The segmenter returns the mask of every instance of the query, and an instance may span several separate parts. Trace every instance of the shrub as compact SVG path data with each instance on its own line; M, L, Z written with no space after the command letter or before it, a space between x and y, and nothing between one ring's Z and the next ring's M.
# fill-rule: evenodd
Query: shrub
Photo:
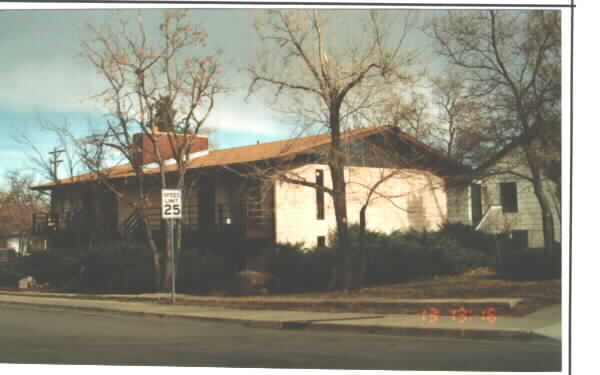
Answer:
M222 251L218 251L212 248L200 248L198 249L182 249L178 262L177 277L177 290L190 293L204 293L217 290L223 291L230 288L234 275L233 269L228 263L225 256Z
M300 244L278 244L265 248L262 253L266 260L266 269L273 277L274 291L280 293L295 293L307 291L317 291L326 289L333 269L335 255L332 249L324 248L318 248L311 250L305 248Z
M455 233L464 228L454 228L436 232L406 232L396 231L388 235L382 233L366 231L365 247L368 255L366 283L372 285L392 283L409 280L428 278L435 276L459 274L469 269L484 266L489 266L494 258L486 251L482 251L466 247L459 239ZM350 254L356 258L358 251L359 227L355 225L349 227L351 249ZM333 246L338 246L337 237L333 235L332 240Z
M18 268L20 273L33 277L37 283L48 283L51 287L60 288L64 288L74 284L78 280L81 263L81 258L75 252L63 249L56 249L51 251L37 252L28 256L20 257Z
M480 231L479 231L469 225L453 223L445 223L440 229L439 234L454 239L463 247L481 251L488 255L495 255L497 244L497 235Z
M86 291L116 293L136 293L153 291L154 272L152 255L146 246L136 243L119 241L105 244L94 247L84 255L82 260L83 272L79 275L81 283L80 289Z
M495 267L497 275L504 279L517 280L534 280L553 279L560 278L561 274L561 259L560 244L558 244L550 255L546 254L544 249L539 248L533 249L518 249L506 248L501 252L500 261Z
M18 285L18 281L25 276L22 272L20 272L17 266L18 259L13 262L15 263L5 264L0 264L0 287L5 288L16 288Z

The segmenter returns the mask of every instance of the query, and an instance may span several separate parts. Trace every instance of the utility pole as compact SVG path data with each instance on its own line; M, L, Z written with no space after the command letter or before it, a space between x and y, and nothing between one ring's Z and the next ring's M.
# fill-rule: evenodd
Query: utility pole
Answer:
M60 159L59 158L59 154L64 153L66 149L59 149L56 147L51 151L48 153L52 155L50 159L50 162L52 166L53 170L53 179L58 180L57 170L59 162L60 163L64 161Z

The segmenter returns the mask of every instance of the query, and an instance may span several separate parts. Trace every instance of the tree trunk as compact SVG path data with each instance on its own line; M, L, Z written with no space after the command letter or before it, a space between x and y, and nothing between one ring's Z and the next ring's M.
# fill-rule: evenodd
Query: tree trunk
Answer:
M357 289L364 287L366 276L368 256L367 251L365 246L366 238L366 213L367 205L364 205L360 211L359 234L359 267L355 285Z
M547 196L544 192L543 182L539 166L536 163L532 154L533 150L529 149L526 152L528 162L532 175L532 181L535 194L540 206L542 217L542 225L544 241L544 247L547 259L552 253L554 238L554 222L552 212L552 208Z
M136 173L138 181L138 200L140 204L139 211L142 221L147 244L150 248L153 256L154 276L154 286L153 291L158 292L161 286L161 272L160 253L153 236L152 229L148 220L145 208L145 196L143 186L143 174L137 169Z
M338 246L336 250L336 256L335 287L341 289L347 289L351 287L352 283L352 273L351 260L349 256L350 250L350 244L348 230L346 196L346 186L344 173L345 163L341 142L341 137L339 123L339 119L333 109L330 123L331 127L331 147L329 161L329 165L332 177L333 199L337 230L338 240Z
M161 284L161 273L160 254L155 241L154 241L150 225L149 224L145 215L145 212L142 208L141 216L142 214L143 225L147 243L150 248L152 252L153 257L154 273L154 291L156 292L160 290Z

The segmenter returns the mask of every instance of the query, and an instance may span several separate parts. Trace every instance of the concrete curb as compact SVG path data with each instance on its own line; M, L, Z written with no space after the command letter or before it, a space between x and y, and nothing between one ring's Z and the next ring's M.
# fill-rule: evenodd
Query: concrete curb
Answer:
M491 330L455 328L439 328L417 327L387 327L372 325L363 325L363 326L336 324L337 325L316 323L305 327L308 329L319 329L333 331L346 331L359 332L367 334L393 335L402 336L444 337L470 339L504 340L506 339L527 341L535 339L555 340L551 338L531 331L501 329L503 330Z
M36 301L0 301L0 304L17 305L24 305L60 309L68 309L81 311L96 312L163 318L187 319L226 323L234 323L257 328L308 330L317 330L355 332L369 334L375 334L407 336L444 337L476 339L516 339L521 340L542 339L556 341L556 339L531 331L506 329L485 330L479 329L419 327L395 327L375 325L368 325L344 324L342 320L351 320L355 322L361 318L352 319L324 320L303 320L289 321L242 319L238 318L222 317L195 316L187 314L144 311L125 310L106 307L75 306L47 303L36 303ZM375 315L367 318L377 318ZM337 322L332 325L332 321Z
M402 309L402 314L419 314L425 309L435 308L440 315L447 316L451 315L451 311L462 307L478 311L493 308L498 315L503 315L514 308L521 301L515 298L512 302L481 299L465 300L448 299L448 301L436 301L436 299L427 299L423 301L406 299L400 299L393 301L361 300L304 300L300 299L292 301L287 300L255 301L248 299L239 301L235 300L221 300L212 298L198 299L188 299L179 296L178 303L191 306L195 305L211 307L220 307L241 310L288 310L313 308L317 306L324 310L307 310L317 312L321 311L327 312L331 309L338 309L342 312L356 312L349 310L360 309L359 313L372 314L399 314L392 309ZM86 295L53 293L44 294L30 293L22 293L15 291L0 290L0 295L7 295L34 298L58 298L93 301L140 302L148 302L159 303L170 300L168 296L164 298L141 296L130 297L125 295Z
M117 314L163 318L199 320L217 322L229 322L242 324L251 326L254 323L264 323L264 328L283 328L281 324L282 322L259 321L244 319L211 317L201 316L194 316L183 314L164 313L156 312L138 311L114 309L98 307L76 306L67 306L59 304L42 304L33 302L13 301L0 301L0 305L23 305L34 306L42 308L63 309L91 312L96 312Z

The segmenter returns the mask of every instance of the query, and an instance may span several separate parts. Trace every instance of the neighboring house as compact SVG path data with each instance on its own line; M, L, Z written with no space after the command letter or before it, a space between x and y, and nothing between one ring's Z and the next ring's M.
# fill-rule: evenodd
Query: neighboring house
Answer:
M7 248L14 249L17 254L21 255L25 255L29 254L33 250L44 250L46 247L46 243L43 238L39 238L29 235L25 235L22 233L2 233L0 236L0 248Z
M319 135L219 150L208 150L206 137L199 137L190 161L186 182L191 187L183 202L184 238L193 244L212 239L239 239L253 241L302 242L309 247L326 244L329 233L336 227L331 196L312 187L293 184L285 179L286 174L310 183L331 186L330 171L325 159L330 143L330 135ZM435 230L447 220L445 176L458 173L459 167L445 156L395 128L384 127L353 130L343 134L344 147L349 153L347 175L348 218L351 223L358 221L359 212L370 186L391 171L400 171L380 185L368 209L368 229L389 232L395 230ZM73 243L86 243L92 240L124 238L140 228L134 205L137 196L136 179L130 165L122 165L104 171L114 189L108 189L98 181L98 175L91 173L32 188L51 192L51 212L46 221L37 231L53 237L60 232ZM151 225L154 231L161 233L159 174L152 160L148 160L146 181ZM276 180L273 184L255 176L264 173ZM175 165L169 165L168 170L173 172Z
M475 179L465 179L448 184L448 220L452 223L461 223L474 226L478 230L493 233L507 233L514 247L543 248L544 244L542 225L542 216L539 202L534 192L532 183L526 178L532 176L520 145L515 142L508 146L477 169L474 173ZM548 179L543 179L544 191L552 205L555 241L560 242L561 229L560 204L560 193L554 183Z
M32 250L45 249L45 240L32 234L32 217L34 212L33 208L26 206L7 205L2 208L0 215L0 248L13 248L19 255L24 255Z

